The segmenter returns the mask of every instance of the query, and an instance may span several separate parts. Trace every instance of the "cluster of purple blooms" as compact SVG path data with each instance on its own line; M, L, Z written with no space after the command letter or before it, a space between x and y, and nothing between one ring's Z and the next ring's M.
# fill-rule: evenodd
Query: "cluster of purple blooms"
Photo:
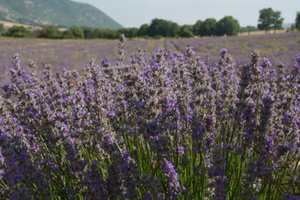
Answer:
M300 133L299 128L300 104L300 55L297 56L294 71L287 76L283 62L278 65L278 70L273 69L269 59L262 58L257 50L251 52L251 63L236 67L233 58L225 48L220 50L220 62L208 67L209 54L204 61L199 57L195 57L193 47L187 47L184 54L168 51L161 48L151 54L141 50L131 56L130 64L125 64L125 35L120 36L118 56L120 62L112 67L108 58L104 58L100 66L93 60L83 68L82 72L62 70L56 73L56 78L52 77L51 65L45 65L44 81L39 81L34 72L28 75L21 66L18 54L12 54L11 82L3 86L4 95L0 97L0 199L84 199L88 200L115 199L217 199L275 199L300 200ZM29 60L28 67L35 68L35 62Z

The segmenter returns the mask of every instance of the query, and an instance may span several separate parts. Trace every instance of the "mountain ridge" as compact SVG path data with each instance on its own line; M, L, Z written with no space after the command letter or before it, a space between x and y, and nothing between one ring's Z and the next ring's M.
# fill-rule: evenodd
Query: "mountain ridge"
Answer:
M85 3L81 3L68 0L4 0L0 0L0 20L7 21L24 24L35 26L52 25L60 27L64 27L68 28L75 25L84 26L88 26L94 28L109 29L116 30L124 27L118 23L106 14L97 8L89 4Z

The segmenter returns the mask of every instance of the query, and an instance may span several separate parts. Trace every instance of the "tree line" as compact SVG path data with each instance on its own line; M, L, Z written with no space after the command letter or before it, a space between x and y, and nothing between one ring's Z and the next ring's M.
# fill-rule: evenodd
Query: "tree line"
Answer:
M62 31L52 25L43 26L41 30L37 30L32 33L30 31L23 27L14 26L8 29L4 36L17 37L32 37L55 39L95 39L99 38L108 39L117 39L120 34L125 34L127 38L133 38L142 37L148 39L149 37L159 39L163 37L169 37L176 38L180 37L187 38L193 37L196 35L203 37L204 36L210 36L214 35L219 36L227 35L230 36L237 35L240 29L238 21L231 16L226 16L218 21L213 18L206 19L205 21L198 20L194 25L185 25L181 26L174 22L162 19L153 19L150 24L144 24L139 27L141 28L125 28L117 30L113 30L96 28L94 29L89 27L83 26L74 26L69 28L68 30Z
M203 21L199 20L193 25L185 25L181 26L174 22L162 19L153 19L150 24L144 24L139 27L141 28L125 28L117 30L113 30L96 28L95 29L84 26L73 26L66 30L62 31L52 25L47 25L38 30L31 32L24 27L14 26L6 30L0 23L0 35L12 37L33 37L55 39L117 39L120 34L125 34L127 38L133 38L142 37L147 39L151 37L152 38L159 39L163 37L169 37L176 38L180 37L185 38L190 38L195 36L199 36L203 37L208 36L233 36L238 35L239 32L248 32L260 30L264 30L268 33L271 29L275 31L282 28L283 19L280 11L273 11L272 8L265 8L259 11L259 18L257 27L252 26L240 27L239 22L231 16L226 16L218 21L213 18L209 18ZM296 13L295 28L300 29L300 12Z

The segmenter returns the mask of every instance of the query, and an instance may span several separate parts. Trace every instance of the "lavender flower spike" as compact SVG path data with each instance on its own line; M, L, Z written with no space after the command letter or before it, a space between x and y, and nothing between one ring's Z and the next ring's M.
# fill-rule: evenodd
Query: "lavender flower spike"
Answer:
M18 53L14 53L13 55L12 53L11 59L11 63L15 66L20 66L20 63L21 61L18 55Z

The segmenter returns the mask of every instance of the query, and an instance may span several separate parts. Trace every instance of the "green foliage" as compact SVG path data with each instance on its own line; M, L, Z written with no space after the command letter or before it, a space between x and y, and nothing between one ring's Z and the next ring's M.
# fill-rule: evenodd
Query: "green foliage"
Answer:
M266 8L259 11L260 13L258 22L259 22L258 26L256 27L261 30L265 30L267 33L272 27L276 32L276 29L282 29L282 25L284 18L281 17L281 12L279 11L274 12L272 8Z
M92 34L93 28L86 26L81 26L81 28L83 31L84 35L84 39L86 39L90 38L91 34Z
M240 27L239 32L242 33L247 32L247 28L245 27Z
M180 37L189 38L194 37L194 35L192 31L188 30L183 30L185 31L181 32Z
M5 31L4 24L0 24L0 36L4 35Z
M266 9L267 8L260 10L259 13L260 13L258 22L260 22L257 27L261 30L265 30L266 32L270 30L271 29L272 19L272 15L274 11L273 12L272 8L268 8Z
M29 30L22 26L14 26L10 28L7 31L6 36L12 37L27 38L31 37L31 32Z
M225 35L226 34L228 36L234 36L238 35L238 34L240 27L238 21L231 16L225 16L225 17L221 19L217 22L216 29L216 35L221 36Z
M185 31L187 30L193 32L193 27L190 25L184 25L180 27L180 34Z
M295 30L295 25L292 25L291 27L291 31L294 32Z
M60 31L52 25L46 25L45 27L44 25L38 36L40 38L57 39L63 38L62 37L62 32Z
M162 35L166 36L167 34L167 28L166 30L167 25L167 21L162 19L153 19L150 24L149 30L149 34L150 36L155 37L157 35Z
M203 22L202 20L198 20L193 26L193 34L196 35L200 35L200 29Z
M105 29L106 33L105 38L110 39L115 39L119 38L120 35L119 32L120 31L112 30Z
M65 39L74 39L75 37L72 31L71 30L67 30L62 33L62 38Z
M184 26L181 26L179 35L181 36L179 37L191 38L189 37L194 37L193 31L193 27L189 25L183 25Z
M243 33L248 32L249 36L251 32L260 31L259 29L254 26L251 26L249 25L245 27L240 27L240 31L238 32Z
M300 12L297 12L296 21L295 19L296 24L297 25L295 25L298 30L300 30Z
M178 37L178 34L180 30L180 26L176 23L174 22L168 21L167 26L167 37Z
M90 39L94 39L99 37L101 30L99 28L95 28L92 32L89 38Z
M102 39L117 39L119 36L119 31L106 29L101 29L97 28L93 30L90 37L92 39L97 39L95 38Z
M74 37L74 38L79 39L84 39L84 33L80 26L74 26L70 28L70 31L73 33Z
M129 36L131 36L131 38L135 38L138 37L138 33L139 29L137 28L132 28L131 27Z
M156 35L160 35L163 37L176 37L179 35L180 27L178 24L173 22L161 19L153 19L150 24L148 35L152 37L155 37Z
M150 25L148 24L145 24L141 25L138 32L138 36L144 36L148 35L149 31L149 29Z
M163 38L163 36L161 35L157 35L153 38L159 40Z
M124 28L126 29L121 29L117 32L121 33L118 35L123 34L125 34L127 38L134 38L138 37L138 33L139 29L137 28Z
M200 31L200 36L209 36L216 35L216 27L217 23L216 19L213 18L209 18L207 19L201 24Z
M246 28L248 32L259 31L259 29L254 26L249 26L249 24Z
M282 24L284 20L285 19L281 17L281 12L279 11L277 11L273 13L272 17L272 21L274 32L278 29L283 29Z

